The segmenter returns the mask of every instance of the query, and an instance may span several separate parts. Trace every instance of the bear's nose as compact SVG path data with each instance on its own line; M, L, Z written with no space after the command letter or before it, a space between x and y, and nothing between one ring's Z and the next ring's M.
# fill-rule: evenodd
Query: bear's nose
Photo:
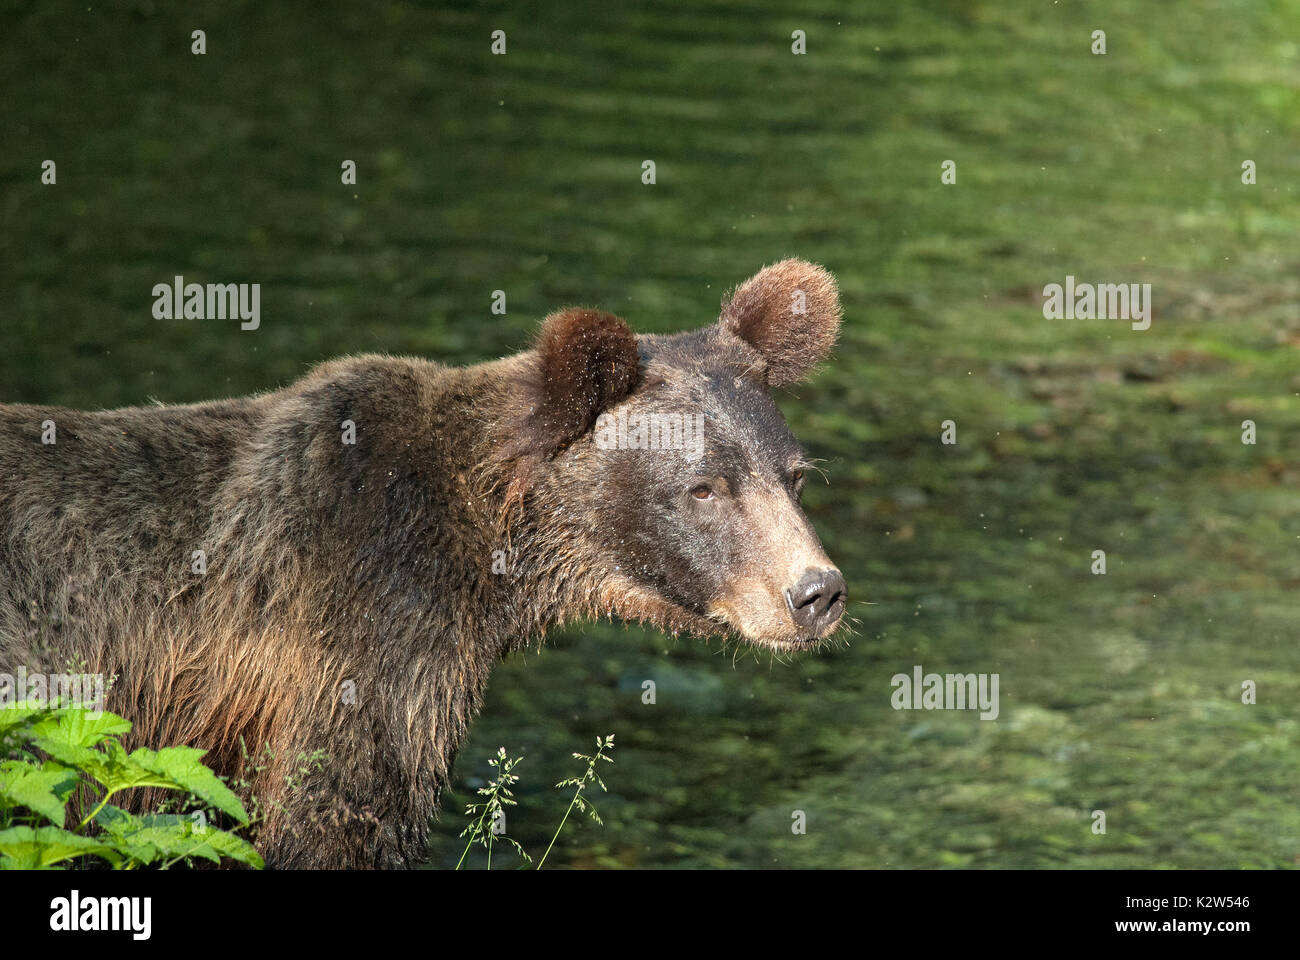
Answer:
M787 602L792 618L800 628L809 632L810 636L819 636L836 622L842 615L846 600L846 585L840 571L833 569L807 571L796 584L785 591Z

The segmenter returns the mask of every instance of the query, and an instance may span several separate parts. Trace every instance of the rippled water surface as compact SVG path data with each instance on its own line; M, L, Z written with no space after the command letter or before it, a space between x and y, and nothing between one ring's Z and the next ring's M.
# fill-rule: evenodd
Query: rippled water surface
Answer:
M434 837L433 864L455 865L464 804L499 745L524 758L509 832L539 856L565 810L558 782L601 733L618 735L599 827L571 819L547 866L704 867L1194 867L1291 866L1297 862L1300 536L1300 251L1296 248L1300 74L1295 3L1236 6L1189 0L1170 18L1136 2L1107 5L1108 55L1090 55L1091 12L1069 5L964 2L855 5L734 1L684 15L664 6L314 4L309 15L251 2L205 18L208 54L188 54L192 18L129 2L121 15L75 3L8 4L1 13L0 398L91 407L200 400L276 387L325 357L373 349L471 363L517 350L546 312L566 303L600 304L644 331L678 331L711 322L725 289L781 255L818 259L839 275L847 320L834 362L780 403L831 483L810 485L804 503L849 584L855 633L826 653L787 660L611 625L576 626L498 667ZM253 336L210 321L155 322L149 290L177 273L201 282L262 282L262 328ZM1151 282L1156 311L1148 332L1121 321L1043 319L1041 288L1071 275L1088 282ZM1000 713L893 710L891 676L924 670L999 674ZM57 159L58 185L39 185L40 161ZM491 30L507 31L507 56L489 54ZM488 313L495 289L509 292L505 318ZM357 161L358 185L340 185L342 160ZM794 29L807 31L807 56L789 53ZM1257 185L1240 183L1242 160L1257 163ZM939 444L940 423L952 419L958 444ZM940 184L942 161L956 162L957 184ZM657 162L657 184L641 184L643 160ZM1245 419L1257 423L1258 444L1240 442ZM1089 572L1096 549L1107 552L1106 575ZM1243 681L1257 685L1257 704L1241 704ZM642 704L643 681L656 682L657 703ZM1106 812L1107 834L1092 833L1094 810Z

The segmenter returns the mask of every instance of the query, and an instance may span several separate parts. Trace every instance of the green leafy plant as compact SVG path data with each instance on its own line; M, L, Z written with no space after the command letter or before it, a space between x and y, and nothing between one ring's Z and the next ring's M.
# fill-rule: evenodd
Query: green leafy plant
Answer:
M490 870L493 844L498 840L511 844L524 861L531 862L531 858L518 843L504 833L497 833L494 829L498 817L504 818L504 807L517 805L510 788L520 779L511 771L523 758L508 758L505 748L501 746L496 757L489 760L489 764L498 770L497 775L485 786L478 789L477 793L487 798L482 802L467 804L466 815L472 818L477 813L478 819L469 825L459 836L469 838L456 868L460 869L473 844L477 842L486 848L488 865Z
M477 793L485 798L482 802L467 804L466 814L472 821L459 835L468 840L455 869L461 869L472 846L477 843L487 849L487 868L491 869L493 842L500 841L510 843L526 864L533 861L520 844L503 833L494 834L492 828L499 816L503 820L505 806L518 806L511 789L520 779L512 771L523 758L509 758L505 748L501 747L489 762L498 772L485 786L478 788ZM565 813L537 867L541 869L573 810L585 813L598 824L603 825L595 807L584 793L593 782L606 792L607 786L599 774L599 762L615 762L606 754L614 748L614 734L605 737L597 739L597 751L593 756L574 752L572 757L586 762L587 766L581 776L563 780L556 784L557 789L572 787L574 792Z
M118 738L129 731L132 723L112 713L79 707L23 703L0 711L0 859L0 869L44 869L94 856L121 870L153 865L164 868L197 858L220 864L224 857L260 869L264 863L252 845L236 834L208 824L221 813L245 828L252 822L238 796L200 760L205 751L189 747L139 748L128 753ZM135 815L108 802L123 791L148 788L178 791L193 812ZM70 829L68 803L80 790L88 799L89 812Z
M597 752L593 755L585 755L575 752L573 757L587 762L587 768L580 777L563 780L555 785L558 789L574 786L574 795L551 841L536 868L540 870L561 832L570 815L575 808L589 816L599 825L604 825L594 805L584 796L584 792L591 783L598 784L602 791L607 792L607 787L598 772L598 762L614 762L605 752L614 748L614 735L610 734L604 738L597 738Z

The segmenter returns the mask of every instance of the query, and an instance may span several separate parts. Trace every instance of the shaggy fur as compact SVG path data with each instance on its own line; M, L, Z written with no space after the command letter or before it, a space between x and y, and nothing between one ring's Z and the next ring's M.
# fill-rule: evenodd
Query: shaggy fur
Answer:
M199 745L218 773L245 776L270 813L255 839L270 865L280 867L399 867L424 858L428 823L495 660L565 619L612 615L706 635L745 630L722 617L729 572L762 560L732 561L752 538L709 521L728 541L720 545L646 526L647 484L675 498L681 464L660 458L648 480L590 442L597 414L621 403L690 407L705 399L734 433L722 447L776 476L798 452L764 391L736 386L742 374L766 367L774 384L802 376L830 348L840 313L828 273L798 261L784 261L742 286L724 310L722 325L674 338L636 338L620 319L591 310L566 310L547 319L534 350L475 367L450 368L419 359L364 355L326 363L282 390L252 397L186 406L139 407L94 413L21 405L0 406L0 669L64 670L70 662L115 678L107 706L135 723L126 746ZM824 557L796 500L781 488L788 529L806 555ZM331 759L290 791L284 785L303 753L320 749ZM787 283L808 287L809 315L790 316ZM56 423L57 444L41 444L41 423ZM190 572L196 550L206 553L207 575ZM261 769L246 761L265 747L274 759ZM356 444L340 442L346 419L356 423ZM507 573L493 573L494 551L504 551Z
M571 308L549 316L544 323L536 348L541 399L534 414L535 424L530 432L533 448L544 455L550 455L590 430L599 412L610 407L630 394L640 378L639 358L636 337L621 318L594 310Z
M778 389L803 379L809 369L825 357L835 342L841 317L837 288L833 277L821 267L796 259L788 259L766 267L738 287L723 305L721 315L723 326L754 347L766 359L768 384Z

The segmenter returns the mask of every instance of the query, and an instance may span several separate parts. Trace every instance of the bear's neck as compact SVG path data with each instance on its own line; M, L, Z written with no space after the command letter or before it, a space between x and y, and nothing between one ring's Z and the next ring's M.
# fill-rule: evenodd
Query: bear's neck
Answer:
M366 778L381 772L390 811L410 826L413 851L471 721L481 707L492 668L508 651L535 641L553 624L588 608L596 577L553 499L535 494L513 499L514 465L495 460L520 409L509 389L513 359L454 371L400 358L359 358L288 388L263 428L263 435L224 497L233 507L212 553L236 559L208 577L200 620L231 630L231 640L257 662L237 678L249 715L228 726L288 757L314 749L339 754L337 774L343 798L370 796ZM338 423L356 422L357 448L340 447ZM380 397L367 384L385 383Z

